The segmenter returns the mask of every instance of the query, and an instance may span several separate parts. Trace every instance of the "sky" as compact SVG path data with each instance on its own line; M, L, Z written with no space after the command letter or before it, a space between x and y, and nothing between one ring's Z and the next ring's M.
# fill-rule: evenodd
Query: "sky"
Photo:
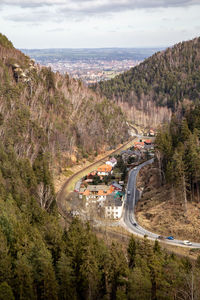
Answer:
M116 47L162 47L171 46L176 43L194 38L200 35L200 0L0 0L0 32L6 35L13 43L16 48L36 49L49 48L93 48Z

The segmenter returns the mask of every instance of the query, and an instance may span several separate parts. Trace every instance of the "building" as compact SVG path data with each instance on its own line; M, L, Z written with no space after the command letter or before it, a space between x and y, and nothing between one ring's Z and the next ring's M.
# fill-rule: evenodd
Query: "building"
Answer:
M149 136L155 136L155 133L153 129L150 129L149 134Z
M144 142L135 142L134 145L135 148L138 149L143 149L144 147Z
M82 182L80 179L76 184L74 190L74 192L80 192L80 189Z
M97 169L97 172L98 176L109 176L107 175L112 174L112 166L110 165L105 164L101 166Z
M93 179L94 177L97 173L96 169L95 171L92 172L87 175L87 179Z
M106 164L111 166L113 169L116 165L117 163L117 160L113 157L108 161L107 160Z
M152 143L153 142L149 139L147 139L144 141L145 145L151 145Z
M122 186L115 181L113 181L111 185L114 189L116 191L122 191L123 187L122 189Z
M123 208L123 204L124 204L120 197L118 197L115 193L114 195L113 193L107 196L106 195L106 200L104 204L105 212L105 218L116 219L120 219L122 215Z
M88 185L87 188L81 188L79 194L79 198L82 199L84 195L86 199L86 201L90 201L90 199L94 199L98 200L101 196L101 199L105 199L105 196L111 194L114 190L115 189L111 186L103 185Z

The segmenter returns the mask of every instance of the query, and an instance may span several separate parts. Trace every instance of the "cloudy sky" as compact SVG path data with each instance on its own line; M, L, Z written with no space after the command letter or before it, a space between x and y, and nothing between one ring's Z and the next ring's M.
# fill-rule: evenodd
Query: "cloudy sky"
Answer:
M169 46L180 41L191 39L200 35L200 0L0 0L0 31L8 37L17 48L79 48L122 47L152 47Z

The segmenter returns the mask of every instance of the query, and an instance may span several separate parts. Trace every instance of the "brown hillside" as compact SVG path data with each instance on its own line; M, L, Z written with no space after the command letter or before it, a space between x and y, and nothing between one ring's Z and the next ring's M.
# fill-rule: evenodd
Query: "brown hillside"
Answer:
M99 97L80 82L70 78L66 73L65 77L58 73L53 73L50 68L41 67L29 58L14 48L9 41L5 42L5 38L2 34L0 37L0 121L1 119L0 132L1 142L9 147L9 145L13 146L18 157L28 157L32 163L41 147L44 152L49 152L52 158L61 164L65 163L70 164L73 160L77 160L90 155L95 155L107 148L108 149L126 140L128 136L126 122L120 108Z
M200 203L192 202L188 203L188 212L185 216L183 202L180 193L176 193L176 196L173 200L173 192L169 185L160 186L159 173L155 166L147 166L142 169L138 177L138 187L143 190L142 197L138 203L136 209L136 214L139 224L145 228L151 231L159 234L165 236L173 235L175 238L183 240L189 240L197 242L200 242Z

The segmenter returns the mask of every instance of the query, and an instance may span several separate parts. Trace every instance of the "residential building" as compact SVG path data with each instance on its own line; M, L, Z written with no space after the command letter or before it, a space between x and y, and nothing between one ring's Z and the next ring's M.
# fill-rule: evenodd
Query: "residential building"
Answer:
M113 169L116 165L117 163L117 160L113 157L108 161L107 160L106 164L111 166Z
M116 191L122 191L123 187L122 189L122 186L115 181L113 181L111 185L114 189Z
M148 139L147 139L144 141L145 145L151 145L152 144L152 140Z
M101 166L97 169L97 172L98 176L109 176L107 175L112 174L112 166L105 164Z
M134 146L136 149L140 149L144 148L144 142L136 142L135 141Z
M113 193L107 196L106 197L106 201L104 202L105 214L105 218L116 219L120 219L122 215L123 207L123 201L117 195Z
M150 129L149 134L149 136L155 136L155 133L153 129Z
M111 186L103 185L88 185L87 188L80 189L79 198L80 196L81 200L84 195L86 199L86 201L90 201L90 199L94 199L94 196L97 201L101 196L101 199L105 199L105 196L111 194L114 190L115 189Z

